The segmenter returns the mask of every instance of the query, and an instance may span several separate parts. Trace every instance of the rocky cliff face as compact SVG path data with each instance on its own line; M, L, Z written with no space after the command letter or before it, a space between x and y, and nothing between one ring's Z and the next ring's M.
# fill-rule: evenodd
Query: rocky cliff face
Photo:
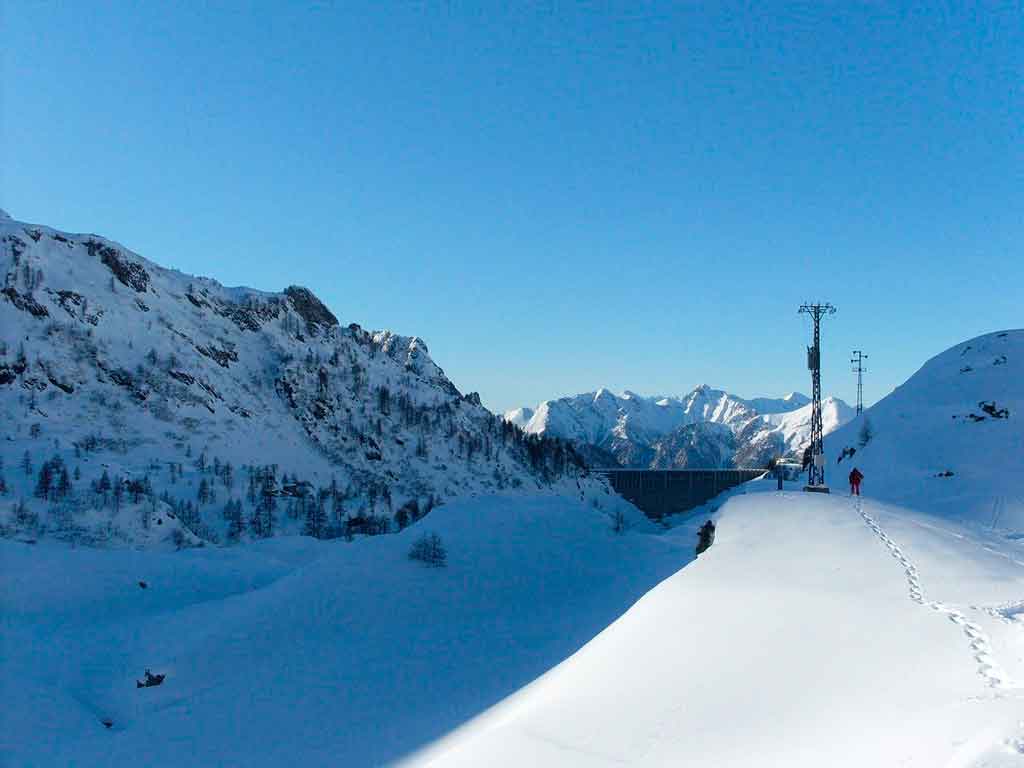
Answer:
M0 472L9 499L26 499L28 517L82 519L86 509L112 507L119 483L147 481L148 492L138 496L186 517L185 528L205 538L225 539L233 513L223 511L227 501L240 501L244 523L264 504L271 530L301 531L311 508L326 517L315 526L341 532L350 518L392 518L402 506L421 509L455 496L498 489L575 486L579 459L565 443L529 437L483 408L477 395L463 396L432 359L422 339L343 324L309 289L292 285L280 293L225 287L215 281L162 268L114 242L18 222L5 216L0 222L0 415L6 428ZM76 494L36 493L38 467L56 457L67 470Z

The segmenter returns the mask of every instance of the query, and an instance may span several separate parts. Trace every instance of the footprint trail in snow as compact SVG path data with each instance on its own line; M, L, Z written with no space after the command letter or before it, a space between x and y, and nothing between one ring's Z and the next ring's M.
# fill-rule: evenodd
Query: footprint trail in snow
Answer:
M909 561L901 549L885 532L881 527L864 509L860 497L855 497L855 506L867 525L885 545L891 554L903 568L908 583L910 599L916 603L948 616L950 620L959 627L967 638L972 655L977 665L977 672L990 687L1001 689L1012 687L1006 673L999 667L994 659L990 640L981 627L967 618L962 612L955 608L939 602L925 599L918 571L915 565Z

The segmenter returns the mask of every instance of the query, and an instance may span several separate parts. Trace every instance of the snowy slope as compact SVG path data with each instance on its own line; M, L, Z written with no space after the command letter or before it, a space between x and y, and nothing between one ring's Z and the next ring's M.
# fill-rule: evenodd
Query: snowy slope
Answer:
M533 409L526 407L522 407L506 412L504 416L505 421L512 423L521 428L525 428L534 415Z
M810 399L796 392L780 398L744 399L702 384L683 397L645 397L628 391L619 397L606 389L542 403L535 409L522 408L507 412L504 419L522 426L528 433L562 437L579 446L595 446L624 466L661 468L759 466L780 455L798 455L810 439ZM823 405L826 433L851 419L854 411L837 398L827 398Z
M747 405L761 414L773 414L790 412L809 404L812 400L802 393L792 392L780 398L759 397L746 400Z
M928 766L1017 766L1024 760L1024 552L1021 543L965 537L954 529L936 528L932 518L866 501L861 509L848 498L767 491L732 499L721 510L716 543L707 553L644 596L629 612L556 669L409 761L416 766L602 766L611 765L740 767L757 766Z
M213 280L164 269L116 243L97 236L72 234L4 218L0 222L0 414L7 430L0 447L0 501L11 500L0 504L0 534L32 536L44 531L94 540L133 543L114 495L129 481L145 485L151 513L161 502L204 539L224 541L230 527L225 502L240 501L247 521L263 498L275 500L268 530L294 532L303 528L311 508L324 507L328 530L339 532L347 519L391 518L405 503L428 507L447 499L492 490L557 486L576 494L578 460L563 445L531 441L482 407L476 394L462 395L431 358L422 339L343 325L309 290L293 286L278 294L223 286ZM50 461L57 477L66 472L65 494L37 493L40 471ZM110 519L97 529L95 510ZM13 509L24 498L28 511Z
M943 515L991 528L1024 531L1024 485L1021 481L1024 447L1024 330L1010 330L987 334L957 345L930 360L904 384L865 412L864 416L825 439L831 484L842 486L852 464L857 466L866 474L865 489L882 498L911 505L919 498L930 498L932 507ZM874 436L862 447L861 430L866 419ZM844 448L858 451L839 463Z
M649 589L693 558L693 535L671 540L641 532L650 526L623 500L601 494L579 502L560 496L497 496L453 502L397 535L361 539L352 544L287 537L231 548L208 548L169 553L74 548L48 541L32 546L0 540L0 701L0 751L9 766L68 765L138 766L225 765L375 766L397 759L439 737L526 684L575 651ZM431 568L407 559L410 543L426 529L440 534L449 556L446 568ZM168 676L161 687L139 690L134 683L146 667ZM623 534L614 533L609 515L618 508L635 527Z

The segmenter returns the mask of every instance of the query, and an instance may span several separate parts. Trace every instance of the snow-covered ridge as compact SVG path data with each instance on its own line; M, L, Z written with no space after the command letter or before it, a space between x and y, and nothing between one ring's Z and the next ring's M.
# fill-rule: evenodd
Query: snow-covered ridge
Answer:
M154 513L161 504L186 516L185 527L213 540L227 537L236 512L223 509L226 501L240 501L246 520L268 493L274 498L273 530L303 530L311 514L317 530L337 533L353 516L375 529L405 506L414 512L454 497L489 490L567 486L575 491L576 458L569 447L548 442L527 445L521 432L484 409L475 393L463 396L432 358L421 338L345 325L309 289L293 285L278 293L231 286L159 266L114 241L94 235L68 233L7 218L0 221L0 416L10 428L0 451L0 475L9 497L28 500L17 516L46 529L50 508L75 506L60 525L84 525L86 508L111 506L116 480L146 479ZM37 471L52 458L55 475L66 469L76 490L74 502L61 494L57 503L37 485ZM0 526L21 530L28 524L12 523L10 505L0 504ZM89 491L106 474L104 493ZM139 537L114 524L129 542Z
M707 466L761 466L775 456L799 454L810 437L810 401L798 392L781 397L744 399L704 384L683 396L644 396L628 391L619 396L606 389L543 402L534 409L522 408L505 413L506 420L522 425L527 433L562 437L582 446L593 446L611 456L621 465L672 468ZM829 398L823 403L826 432L852 419L853 410L838 398Z
M865 486L873 495L919 507L921 499L928 499L931 506L946 516L995 528L1024 529L1024 493L1021 489L1020 464L1024 449L1024 330L1016 329L986 334L957 345L932 358L902 386L864 412L862 416L826 437L825 447L833 483L842 485L851 466L856 465L866 474Z

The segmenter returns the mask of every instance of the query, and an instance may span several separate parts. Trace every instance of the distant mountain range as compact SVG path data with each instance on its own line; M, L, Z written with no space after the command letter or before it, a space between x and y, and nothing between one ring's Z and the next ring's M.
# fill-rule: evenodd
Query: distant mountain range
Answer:
M505 419L521 427L527 433L570 440L591 465L661 468L718 468L740 466L762 466L776 456L798 456L809 441L811 410L809 397L795 392L779 398L758 397L748 400L702 384L684 396L644 396L628 391L618 395L606 389L543 402L535 408L523 407L506 412ZM855 411L842 400L830 397L823 401L823 421L826 434L852 420Z

